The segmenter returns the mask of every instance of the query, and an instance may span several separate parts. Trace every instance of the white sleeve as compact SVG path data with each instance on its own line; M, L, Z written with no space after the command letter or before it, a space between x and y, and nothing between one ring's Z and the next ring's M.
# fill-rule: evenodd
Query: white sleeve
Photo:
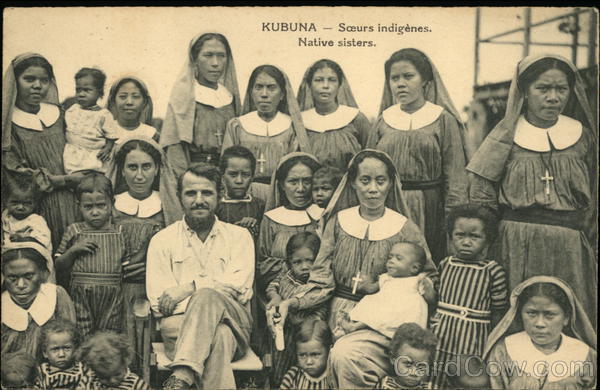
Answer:
M146 292L152 309L155 313L159 313L158 304L158 299L167 288L177 286L177 282L171 269L171 258L169 246L164 244L166 244L164 235L159 232L150 241L147 254L146 277ZM182 302L177 306L181 306Z

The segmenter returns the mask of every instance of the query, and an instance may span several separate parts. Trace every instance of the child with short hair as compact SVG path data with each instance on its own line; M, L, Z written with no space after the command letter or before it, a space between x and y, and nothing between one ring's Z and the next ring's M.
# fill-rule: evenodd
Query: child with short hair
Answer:
M97 102L104 94L105 75L101 70L93 68L81 68L75 76L77 103L73 104L65 113L66 131L66 142L63 154L64 171L68 174L78 171L90 170L105 173L115 141L118 137L112 114L105 108L100 107Z
M93 335L84 342L77 352L78 359L86 365L89 369L86 373L89 383L85 389L94 389L145 390L149 389L148 385L137 375L129 370L129 366L131 362L133 353L126 336L112 332L106 331L100 331Z
M484 346L490 331L501 318L508 305L508 295L506 275L502 266L486 257L489 247L496 235L497 219L491 210L479 205L469 204L456 206L450 211L447 221L447 230L456 254L441 261L439 266L440 276L439 300L432 327L439 340L435 359L440 367L449 361L456 359L456 355L469 355L482 356ZM446 382L446 374L442 371L436 374L434 387L444 387Z
M318 319L306 319L299 326L294 335L294 340L297 360L297 364L289 369L281 381L280 390L297 389L316 390L327 389L332 388L327 381L327 363L330 349L333 343L332 335L326 321Z
M428 307L419 288L419 284L423 276L418 275L423 271L426 259L426 254L422 247L416 244L408 242L398 242L391 247L386 265L387 272L380 275L377 282L363 284L361 289L367 293L348 314L342 317L335 331L336 338L361 329L370 328L392 339L399 325L413 321L422 327L427 327ZM403 302L400 304L389 304L392 302Z
M320 208L325 209L328 205L331 198L334 192L338 186L343 176L343 172L335 166L324 165L315 172L313 176L313 183L312 190L313 202L317 204Z
M404 323L398 327L393 336L391 341L388 355L395 374L383 377L376 386L377 389L423 389L427 388L427 380L431 370L431 364L437 343L437 339L433 333L415 323Z
M3 243L7 243L15 241L21 241L25 238L33 238L52 253L51 233L45 219L40 215L35 213L36 208L41 198L41 194L38 186L34 181L14 179L7 180L7 185L8 193L6 203L6 208L2 213L2 237Z
M75 389L85 384L84 367L82 363L75 361L75 353L80 341L79 333L75 324L69 321L56 319L49 321L42 327L41 338L42 354L46 361L41 363L39 367L39 376L36 380L36 387L42 390L59 389Z
M0 365L1 388L2 390L15 389L31 389L34 384L35 379L37 375L37 363L34 357L23 351L14 352L2 354Z
M75 306L77 323L83 337L98 330L107 330L121 331L123 297L121 284L122 280L122 264L129 257L131 231L135 224L114 224L112 220L113 191L110 180L100 173L93 172L83 178L75 191L83 221L71 224L65 233L56 254L57 273L70 276L70 294Z
M249 194L248 191L254 177L256 165L256 159L250 150L240 145L235 145L224 150L220 159L219 168L223 178L223 184L224 192L221 200L216 210L216 214L219 219L225 222L235 224L247 228L256 240L258 236L260 223L264 213L265 205L264 201Z
M269 301L266 306L268 323L273 325L273 318L276 308L282 305L289 305L289 302L302 297L308 290L307 284L311 269L320 248L320 238L314 233L307 231L293 234L286 246L286 261L288 270L277 276L268 286L266 290L266 295ZM295 356L293 338L293 328L306 319L316 318L326 320L326 306L320 305L311 309L294 311L288 314L284 328L285 351L278 351L272 345L273 363L273 385L279 384L284 374L293 363Z

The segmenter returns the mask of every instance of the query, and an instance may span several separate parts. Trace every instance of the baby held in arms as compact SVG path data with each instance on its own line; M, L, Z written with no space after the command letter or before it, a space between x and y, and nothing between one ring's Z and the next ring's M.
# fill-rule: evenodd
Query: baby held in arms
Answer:
M358 302L356 306L348 313L343 313L334 332L336 339L348 333L363 329L370 328L388 337L392 338L398 327L404 323L413 322L425 328L427 324L428 306L423 296L426 290L432 290L433 286L424 289L422 281L424 275L419 275L423 269L426 259L425 251L418 245L407 242L400 242L393 245L389 253L386 265L387 272L380 275L378 281L363 283L360 289L368 294Z

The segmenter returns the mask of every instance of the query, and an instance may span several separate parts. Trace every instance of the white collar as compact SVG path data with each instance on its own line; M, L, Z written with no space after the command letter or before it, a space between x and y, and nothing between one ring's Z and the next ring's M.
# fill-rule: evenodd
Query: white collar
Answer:
M317 132L326 132L324 131L339 129L347 125L352 122L359 112L358 108L351 107L344 105L339 105L335 112L324 115L318 114L315 108L302 112L302 119L306 129Z
M343 230L348 234L359 239L367 239L371 241L377 241L386 239L398 233L403 227L407 220L406 217L399 213L386 207L382 217L374 221L367 221L360 216L359 210L359 206L355 206L338 212L338 221Z
M399 104L393 105L385 110L382 115L385 122L392 127L399 130L413 130L422 128L436 121L443 111L444 108L428 101L426 101L424 105L418 110L412 114L402 111Z
M41 103L40 108L37 114L28 113L15 106L13 109L12 118L12 122L18 126L32 130L43 131L44 126L49 127L56 123L60 115L60 109L55 105L47 103Z
M154 191L146 198L142 200L139 200L133 197L126 191L115 196L115 200L114 207L119 211L131 216L136 216L140 218L148 218L154 216L162 210L162 205L159 193L158 191Z
M550 151L550 139L555 149L560 150L566 149L576 143L581 137L583 130L582 123L576 120L566 116L560 115L557 122L552 127L545 129L536 127L528 122L522 114L517 123L514 139L516 144L526 149L539 152L546 152Z
M528 334L524 331L505 337L505 343L507 351L512 361L525 362L528 364L519 364L525 372L539 378L543 371L540 362L545 362L549 368L556 367L557 362L564 366L572 367L571 362L585 362L590 348L583 342L577 339L561 334L562 338L560 347L554 352L547 355L538 350L533 344ZM554 382L576 374L568 369L563 372L560 370L548 369L548 382Z
M266 122L259 116L257 111L253 111L238 118L243 128L249 133L259 136L274 136L283 132L291 127L291 118L286 114L279 112L277 112L274 118L270 122Z
M195 84L195 100L200 103L211 106L215 108L220 108L229 105L233 101L233 97L226 87L218 83L216 90L202 85L197 82Z
M28 309L24 309L15 303L10 296L8 291L2 292L1 303L2 311L6 314L10 313L10 315L2 315L2 322L10 328L16 331L25 331L29 324L29 314L39 327L43 325L54 315L57 301L57 294L56 285L51 283L43 283L32 304Z
M315 204L311 204L306 210L293 210L286 208L283 206L270 210L264 214L270 218L270 219L277 223L288 226L304 226L320 219L323 209Z

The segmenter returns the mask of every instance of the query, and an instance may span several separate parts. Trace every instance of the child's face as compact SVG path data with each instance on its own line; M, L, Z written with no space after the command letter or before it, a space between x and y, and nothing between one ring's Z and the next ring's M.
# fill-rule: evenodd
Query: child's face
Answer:
M116 387L121 383L127 371L127 368L121 356L121 352L106 342L102 340L92 347L88 354L87 361L90 366L94 371L101 383L108 387Z
M12 216L17 220L21 220L31 215L34 211L34 201L32 193L18 191L14 191L9 197L7 204L8 214Z
M227 191L227 196L232 199L241 199L245 198L248 189L252 181L253 176L250 161L247 159L239 157L230 157L227 161L227 166L224 172L223 179L224 185Z
M415 276L419 273L420 267L418 256L415 252L414 248L410 245L401 243L393 245L389 253L386 265L387 273L393 277L404 277Z
M89 75L76 79L76 93L77 101L81 107L87 108L96 105L97 101L100 97L101 93L99 89L95 86L94 78L90 75Z
M298 279L304 282L308 281L311 269L315 259L315 254L311 249L306 247L303 247L298 249L293 252L289 261L290 268L294 276Z
M297 354L298 366L307 373L313 377L318 377L323 374L326 368L329 350L317 340L311 340L303 343L299 341L296 345L297 349Z
M12 389L24 389L28 388L29 384L26 377L23 372L19 372L15 370L8 372L2 374L2 384L3 388Z
M91 227L95 229L101 229L106 228L110 221L112 205L107 196L100 192L96 191L91 193L83 192L79 202L79 207L84 221Z
M48 361L50 365L61 369L65 369L71 367L73 363L75 346L73 342L71 334L64 332L54 333L48 335L47 343L43 351L43 355Z
M419 386L426 380L428 372L428 367L431 353L427 350L417 349L405 343L397 351L396 358L392 360L397 380L403 387L412 388Z
M477 260L481 258L485 249L487 248L487 240L484 228L484 224L480 219L474 218L458 218L455 222L451 236L452 242L456 252L456 256L463 260Z
M327 206L332 196L335 189L331 184L331 178L326 177L322 177L313 181L313 185L312 192L313 200L319 207L324 208Z

